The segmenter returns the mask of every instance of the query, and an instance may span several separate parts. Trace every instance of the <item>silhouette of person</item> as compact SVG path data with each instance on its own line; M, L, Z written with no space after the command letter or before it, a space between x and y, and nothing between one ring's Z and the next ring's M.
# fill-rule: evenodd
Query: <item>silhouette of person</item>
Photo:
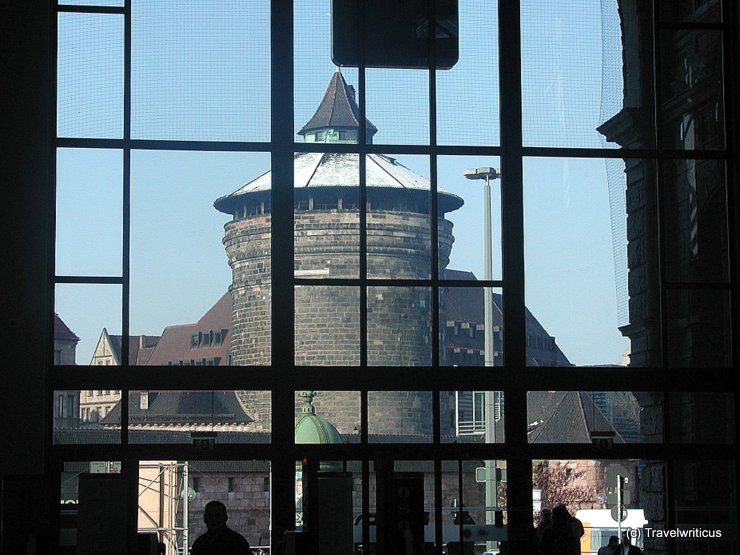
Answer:
M537 555L542 555L542 540L544 532L552 525L552 510L548 508L542 508L539 515L539 521L536 526L532 530L532 536L530 542L530 552Z
M230 529L226 524L228 517L225 505L218 501L211 501L206 505L203 519L208 530L197 538L192 546L191 555L252 555L249 543L241 534Z
M552 510L548 508L543 508L540 513L539 518L539 522L536 528L537 540L541 542L544 531L552 525Z
M619 555L619 538L616 536L610 536L607 545L600 547L597 555Z
M582 522L576 517L570 514L565 506L566 505L558 505L558 507L562 508L567 516L571 529L576 538L580 538L584 535L585 531Z
M544 555L580 555L580 543L579 538L574 531L573 519L563 504L552 509L552 525L544 530L542 537L541 550Z
M621 538L621 542L619 552L618 550L619 555L642 555L642 551L639 547L631 545L631 540L627 532L622 532Z

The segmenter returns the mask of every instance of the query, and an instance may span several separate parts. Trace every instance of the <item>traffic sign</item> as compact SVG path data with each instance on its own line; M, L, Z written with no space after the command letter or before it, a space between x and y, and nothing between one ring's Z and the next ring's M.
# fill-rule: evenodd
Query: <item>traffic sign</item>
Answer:
M621 516L620 513L619 508L615 506L616 507L612 507L611 512L612 519L617 522L622 522L627 519L628 514L627 510L623 506L621 510Z

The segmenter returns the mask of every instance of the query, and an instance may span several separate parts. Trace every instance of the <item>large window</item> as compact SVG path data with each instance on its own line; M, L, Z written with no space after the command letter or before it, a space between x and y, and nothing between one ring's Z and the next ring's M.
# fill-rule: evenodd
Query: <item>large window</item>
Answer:
M347 552L394 540L384 523L398 515L397 491L409 491L422 522L409 525L433 553L531 552L531 526L558 503L589 524L583 553L592 553L618 524L612 517L628 510L631 530L710 527L709 510L725 509L723 544L706 537L693 542L690 553L736 552L736 498L719 486L720 475L735 492L734 431L736 336L733 185L727 104L735 100L724 73L736 60L723 48L735 31L719 1L681 2L680 14L665 1L420 1L384 14L391 2L356 3L360 16L341 19L337 0L166 2L61 3L56 9L56 202L54 310L52 457L61 474L102 461L122 461L115 469L162 495L139 503L138 531L157 534L172 552L192 545L208 495L236 508L240 531L267 554L296 525L312 532L313 549L326 549L329 517L349 524L336 540ZM414 62L394 60L394 28L389 23L383 48L373 42L383 21L414 20L410 37L421 53ZM652 553L688 553L687 547L642 535L639 544ZM358 64L337 67L339 35L354 41ZM697 497L705 458L717 471L704 500ZM629 480L628 501L611 496L615 475ZM677 446L691 443L691 459Z

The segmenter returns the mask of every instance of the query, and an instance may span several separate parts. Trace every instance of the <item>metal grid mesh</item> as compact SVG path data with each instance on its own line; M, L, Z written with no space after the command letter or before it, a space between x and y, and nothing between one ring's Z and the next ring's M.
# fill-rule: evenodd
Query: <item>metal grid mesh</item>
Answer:
M628 306L627 259L626 196L625 164L623 160L607 159L605 163L609 195L617 309L617 325L622 326L629 322ZM622 40L616 0L601 0L602 56L602 82L601 91L600 122L604 122L616 114L622 107L623 87L621 44ZM606 148L613 146L600 134L601 147Z
M617 95L621 95L621 50L618 43L603 40L602 24L604 17L617 26L619 21L616 6L603 12L600 3L589 0L575 0L565 3L552 0L522 0L522 47L523 135L524 144L528 146L599 148L603 146L596 128L621 107L606 115L602 108L602 89L606 84ZM611 80L614 66L620 73L618 81L605 81L605 65ZM614 53L604 52L607 47L616 49Z
M366 73L366 116L379 130L373 142L387 144L429 144L429 104L428 71L419 70L367 68ZM295 127L296 133L311 118L335 69L331 57L331 5L329 0L314 1L306 0L296 0L294 5L295 39L294 53L295 57ZM357 68L341 68L347 83L357 88Z
M499 145L499 129L498 22L498 3L484 0L459 0L459 61L452 69L437 71L437 113L438 143L445 145L463 145L486 146Z
M122 15L63 13L58 17L58 47L57 132L60 137L123 138L123 39L124 19Z
M309 121L319 104L332 75L336 68L331 59L331 7L330 0L294 0L294 97L295 129L296 133ZM358 83L357 70L352 68L343 68L342 73L346 81L357 89Z
M171 0L156 2L134 1L132 7L132 137L144 139L204 140L223 141L268 141L270 137L270 12L268 0L253 0L246 2L235 0L201 0L183 3Z

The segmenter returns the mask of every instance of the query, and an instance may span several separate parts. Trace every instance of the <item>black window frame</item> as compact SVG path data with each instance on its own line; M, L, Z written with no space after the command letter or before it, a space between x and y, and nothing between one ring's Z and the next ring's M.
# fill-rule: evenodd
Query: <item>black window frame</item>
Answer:
M501 288L505 291L503 316L506 333L503 371L494 373L473 366L461 374L439 364L439 318L432 316L432 362L421 385L417 368L374 367L358 384L357 372L349 375L340 368L312 367L310 376L294 363L294 290L296 286L338 285L329 280L296 278L293 273L293 190L275 187L271 193L272 231L272 260L273 289L271 366L241 371L240 367L214 367L207 373L184 373L180 367L133 367L127 349L122 349L120 366L92 376L87 367L53 367L54 353L50 346L47 399L60 390L118 390L125 400L131 391L176 388L193 390L266 389L271 391L273 424L271 444L243 446L220 445L206 455L189 446L135 445L128 442L128 406L123 402L120 445L53 445L51 422L47 436L48 453L55 468L69 460L122 460L125 473L135 476L138 461L156 458L236 460L246 458L272 461L273 543L291 525L295 500L292 489L296 461L303 458L363 460L363 482L367 488L370 461L385 447L367 444L367 391L425 390L433 392L434 441L428 446L393 444L396 458L433 460L498 459L507 461L509 499L531 499L533 460L579 458L620 459L635 458L663 460L710 459L737 460L737 447L724 445L696 445L690 454L667 440L657 445L618 445L606 453L590 445L528 445L526 392L539 390L662 391L666 416L670 410L668 393L684 391L731 391L737 400L738 378L732 370L676 369L664 365L652 369L527 368L526 349L523 208L523 160L528 157L550 157L650 159L659 162L676 158L719 159L727 161L727 183L737 183L737 147L732 129L737 129L737 68L738 62L737 9L732 2L723 2L723 23L682 25L723 31L726 147L711 151L678 151L661 148L661 132L655 150L524 147L522 137L520 0L499 0L499 49L507 54L499 60L501 134L499 147L440 146L436 144L436 71L429 71L430 145L323 144L295 142L293 115L294 97L293 0L273 0L271 18L271 140L266 143L229 143L198 141L148 141L131 139L131 0L119 7L52 5L51 12L116 14L124 17L124 135L122 139L81 139L49 138L52 166L57 148L115 148L124 151L123 270L120 277L53 275L48 288L52 300L56 284L116 284L122 287L122 345L129 338L130 258L130 205L131 151L139 149L270 152L273 183L293 183L293 153L306 151L353 152L360 155L360 206L365 206L365 155L373 152L429 155L432 193L431 214L437 214L437 158L448 154L500 157L502 173L503 280L476 281L474 285ZM294 444L294 392L306 389L361 391L361 441L358 445L302 446ZM505 444L446 445L440 441L440 392L459 390L503 390L506 399ZM365 211L360 211L360 276L355 280L342 280L341 285L359 285L361 314L361 368L367 368L367 288L373 285L405 286L409 281L367 279ZM731 291L732 328L738 326L737 289L737 194L728 187L731 261L729 283L703 287ZM509 506L508 518L514 546L525 547L532 516L531 501ZM464 287L472 284L441 282L435 263L430 278L418 284L432 288L432 315L438 314L439 287ZM365 112L365 74L361 64L357 92L361 115ZM432 254L437 259L437 224L432 217ZM56 24L51 24L52 64L56 63ZM732 360L740 361L736 331L732 343ZM691 286L664 282L661 291ZM56 106L56 79L52 77L50 94ZM656 23L656 29L679 27L674 23ZM365 117L361 117L359 137L365 136ZM52 107L52 130L57 117Z

